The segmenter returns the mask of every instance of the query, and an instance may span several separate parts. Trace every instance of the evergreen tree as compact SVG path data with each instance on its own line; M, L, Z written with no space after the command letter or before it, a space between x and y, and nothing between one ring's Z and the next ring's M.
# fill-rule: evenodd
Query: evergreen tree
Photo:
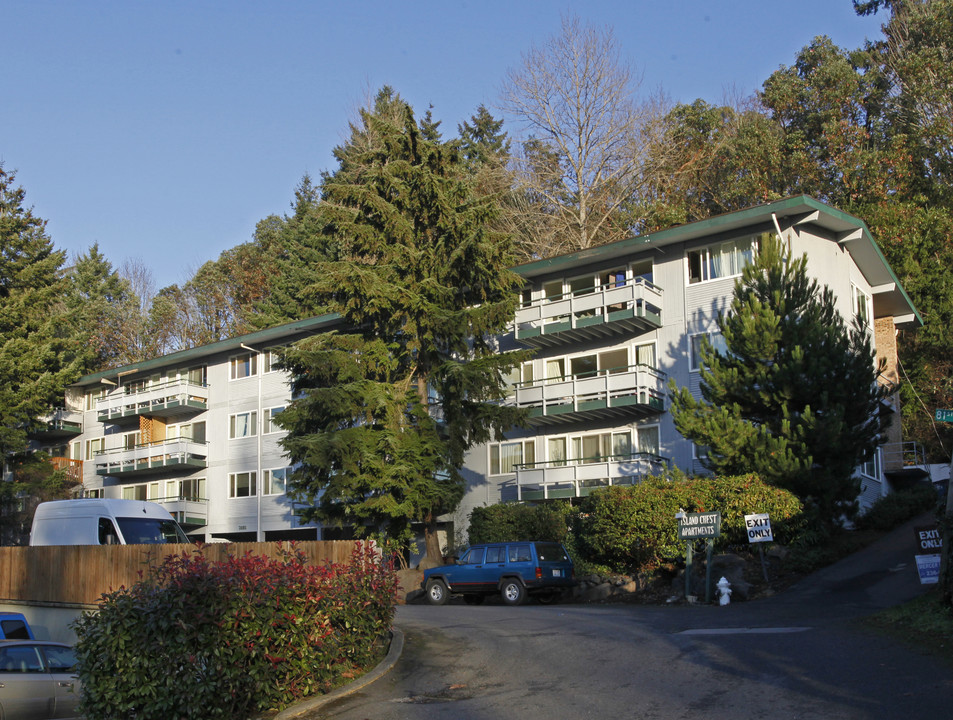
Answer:
M434 530L438 516L453 511L462 496L464 482L460 471L466 450L519 421L520 413L497 402L506 394L502 378L518 357L496 353L495 336L511 322L522 280L510 270L510 239L490 231L494 205L474 197L457 146L426 140L409 106L386 87L378 96L373 110L362 111L360 121L352 125L350 142L334 151L340 167L322 181L323 199L317 209L322 242L341 247L341 261L318 262L312 269L314 279L304 294L310 304L339 312L346 329L301 341L285 353L284 366L291 371L293 400L278 421L289 432L282 444L297 467L290 481L292 494L313 505L305 517L353 524L358 531L383 527L389 536L406 544L411 536L411 522L424 525L429 557L440 557Z
M124 328L135 309L128 282L121 278L98 248L98 244L94 244L87 252L76 259L68 275L69 282L66 300L66 307L74 322L74 328L80 336L80 347L82 372L89 373L121 365L124 358L121 349L123 344Z
M14 185L15 174L6 172L0 163L0 457L26 450L28 432L39 426L52 407L62 403L65 386L79 376L82 367L75 338L63 312L63 302L67 289L62 273L66 253L56 250L46 233L45 222L24 205L25 191Z
M724 353L705 343L702 352L701 399L694 398L688 389L671 384L672 414L677 430L697 444L708 448L707 467L717 474L732 475L754 472L773 484L791 491L817 510L822 521L833 524L842 512L849 514L861 487L853 471L876 450L881 430L880 403L889 390L878 384L870 341L865 327L848 328L835 306L833 294L806 276L806 256L794 261L775 239L764 240L756 259L746 267L736 285L730 309L719 317L718 324L726 349Z
M458 128L461 151L465 160L473 167L479 167L499 162L508 158L510 150L510 143L506 132L502 130L503 120L496 120L482 103L469 122L464 121Z

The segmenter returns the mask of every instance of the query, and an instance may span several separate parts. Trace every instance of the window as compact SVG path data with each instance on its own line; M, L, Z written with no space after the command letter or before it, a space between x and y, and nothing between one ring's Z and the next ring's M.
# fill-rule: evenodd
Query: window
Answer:
M97 400L106 397L106 387L101 387L94 390L87 391L85 395L85 410L95 410Z
M92 460L96 454L104 452L105 446L105 438L94 438L86 441L86 447L85 460Z
M141 500L143 501L148 500L148 486L143 484L139 485L130 485L122 487L122 499Z
M636 365L646 366L654 369L657 368L656 351L654 342L649 344L639 345L635 346L635 357Z
M277 414L284 410L284 406L275 407L266 409L264 413L264 434L273 433L282 431L282 429L276 424L274 419Z
M624 269L617 269L600 274L600 285L605 289L625 286L626 280L626 274Z
M703 461L707 459L709 455L709 447L704 445L699 445L694 442L692 446L693 450L693 459Z
M581 277L572 279L569 282L569 289L572 296L577 296L594 293L595 289L595 276L591 275Z
M263 372L268 373L277 371L275 364L279 358L279 348L269 348L264 351L263 356Z
M189 500L202 500L207 499L206 494L206 478L187 478L186 479L170 480L166 482L165 497L170 499Z
M631 266L632 272L632 277L635 279L650 283L653 283L653 263L651 259L633 262Z
M561 300L563 293L563 287L562 280L558 280L554 281L550 281L543 284L543 293L545 300L551 302Z
M567 460L566 451L566 437L559 437L557 438L549 438L547 441L547 458L551 465L556 466L564 466Z
M229 435L230 439L236 439L254 436L257 431L257 411L249 411L251 412L240 413L230 416Z
M184 438L197 443L206 443L206 424L204 420L198 422L167 426L166 435L167 439Z
M279 468L281 469L265 470L263 473L263 495L269 495L284 494L287 489L287 481L291 471L291 468Z
M234 357L230 359L230 379L234 380L253 376L257 374L257 354L248 353Z
M744 266L752 261L758 246L761 236L752 236L694 250L688 252L689 283L693 284L716 279L732 277L740 275Z
M103 488L93 488L84 490L82 496L85 498L103 498L105 497Z
M628 431L624 432L592 434L572 437L572 444L573 458L582 463L592 462L631 457L632 449L631 434Z
M535 464L535 441L529 440L506 443L498 443L490 446L490 475L515 473L518 465L530 465Z
M187 373L188 381L193 384L203 386L207 385L207 367L205 366L198 367L189 369Z
M660 450L659 426L647 426L637 428L638 440L638 452L659 456Z
M465 554L461 560L461 564L470 564L474 565L483 563L485 552L485 548L480 547L478 548L472 548Z
M707 338L715 351L723 355L727 354L727 346L720 332L712 332L708 333L702 333L690 336L690 371L697 371L701 369L701 348L703 339Z
M133 432L131 433L126 433L123 437L123 448L126 450L133 450L140 442L140 432Z
M505 556L505 546L497 546L495 547L488 547L486 551L486 564L495 563L504 563L506 559Z
M257 472L243 472L229 474L229 498L248 497L257 495Z
M852 284L853 306L854 317L864 326L870 325L872 314L870 308L870 298L858 287Z
M562 358L554 358L545 360L547 382L556 382L564 380L565 370L565 360Z
M867 461L861 464L860 469L862 474L868 477L880 480L879 463L879 451L875 451L872 457Z

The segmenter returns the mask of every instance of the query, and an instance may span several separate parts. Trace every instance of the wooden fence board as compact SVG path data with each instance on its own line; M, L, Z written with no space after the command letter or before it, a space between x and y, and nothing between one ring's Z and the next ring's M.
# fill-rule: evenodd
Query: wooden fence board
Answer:
M0 601L92 605L98 602L102 594L128 586L147 576L169 555L200 552L199 547L191 545L115 545L101 546L0 547ZM204 545L200 549L211 561L220 560L230 555L240 557L249 554L277 558L288 552L292 545L282 542L219 543ZM309 564L344 563L348 561L356 545L356 541L306 541L294 543L294 548L304 554Z

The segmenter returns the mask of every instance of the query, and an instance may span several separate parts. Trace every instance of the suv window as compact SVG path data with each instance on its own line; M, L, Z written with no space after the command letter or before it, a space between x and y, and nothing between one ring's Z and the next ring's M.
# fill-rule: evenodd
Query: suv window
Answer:
M505 551L504 547L487 547L486 562L489 563L500 563L505 562Z
M509 562L529 562L532 558L529 545L511 545L509 548Z
M479 564L483 563L484 553L485 548L480 547L478 548L472 548L465 554L461 560L461 564Z
M536 543L537 558L542 562L558 562L565 561L569 559L561 545L557 543Z

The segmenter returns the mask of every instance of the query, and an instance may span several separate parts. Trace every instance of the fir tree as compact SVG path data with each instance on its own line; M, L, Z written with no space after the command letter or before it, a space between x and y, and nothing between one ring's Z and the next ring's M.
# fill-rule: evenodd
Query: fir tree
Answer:
M849 513L860 490L854 469L875 452L881 430L880 403L889 390L879 385L867 329L857 326L849 329L835 307L833 294L806 276L806 256L796 260L773 239L763 242L756 260L747 266L736 285L730 310L719 317L718 324L727 351L716 351L709 342L702 345L701 400L672 382L672 416L680 433L709 450L705 465L716 474L733 475L754 471L773 484L789 490L814 507L823 521L831 524L844 512Z
M75 336L65 320L62 302L66 292L66 281L61 277L66 253L55 250L46 232L46 223L24 205L25 191L14 185L15 177L0 165L0 454L21 453L26 449L28 432L41 424L40 418L46 415L54 405L61 403L66 385L80 375L81 368Z
M502 377L516 358L495 352L494 337L511 321L522 280L510 271L510 240L489 230L494 205L474 198L456 145L428 141L415 121L411 108L385 87L372 110L362 112L347 144L335 150L339 170L324 178L319 214L323 240L340 246L342 260L316 263L307 301L340 314L346 329L304 340L286 352L284 362L292 375L293 401L278 420L289 431L283 443L297 469L290 480L293 495L315 505L305 516L354 525L358 531L381 528L405 545L412 535L411 522L425 526L428 556L440 557L434 530L438 516L453 511L462 496L464 482L460 471L466 450L519 420L520 413L497 402L505 393Z

